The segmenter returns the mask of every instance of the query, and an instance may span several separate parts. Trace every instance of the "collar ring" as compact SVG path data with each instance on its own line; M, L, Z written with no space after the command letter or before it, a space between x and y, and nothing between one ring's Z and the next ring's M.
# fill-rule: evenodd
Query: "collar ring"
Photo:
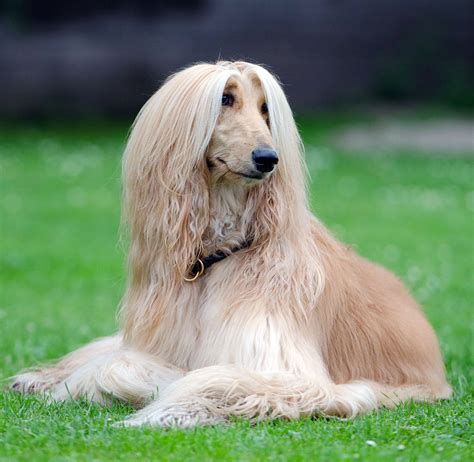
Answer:
M189 278L187 277L183 277L183 279L187 282L192 282L199 278L204 272L205 270L205 266L203 262L199 257L196 262L200 264L200 268L198 271L194 276Z

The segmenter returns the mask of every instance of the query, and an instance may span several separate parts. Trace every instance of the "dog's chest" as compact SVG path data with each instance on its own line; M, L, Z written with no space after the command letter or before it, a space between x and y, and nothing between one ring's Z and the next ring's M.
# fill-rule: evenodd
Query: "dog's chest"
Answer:
M238 268L232 266L238 262L230 260L219 263L220 268L215 268L216 272L203 282L203 289L196 311L194 326L196 334L188 352L186 367L191 370L214 365L234 365L261 371L299 370L304 368L307 363L307 348L302 346L301 333L296 328L292 330L290 320L282 318L281 314L270 313L264 300L244 301L235 305L236 300L235 293L232 293L232 284L220 284L219 278L220 274L238 274Z
M158 350L162 359L188 370L217 365L233 365L259 371L288 371L301 375L307 375L307 370L318 370L317 364L312 368L308 366L318 357L312 339L311 330L303 328L297 320L289 315L286 308L277 309L274 298L268 301L264 298L251 300L236 293L236 278L240 278L240 258L227 258L216 265L202 278L188 286L179 296L174 309L170 311L170 316L161 324L159 333L160 343Z
M242 225L242 215L244 210L247 191L239 188L228 188L218 188L210 199L211 208L209 225L205 235L204 242L206 247L213 250L227 248L231 248L244 239L245 231Z
M240 218L235 214L231 211L226 211L228 212L222 214L211 217L210 224L209 241L216 243L222 242L228 240L234 235L240 235Z
M251 315L246 307L235 307L234 311L229 311L229 306L222 297L204 298L203 303L199 308L199 317L196 322L198 335L194 347L190 353L189 362L189 368L193 369L220 364L232 364L259 370L267 368L264 363L271 362L272 350L276 345L278 352L278 332L271 324L268 318L262 314Z

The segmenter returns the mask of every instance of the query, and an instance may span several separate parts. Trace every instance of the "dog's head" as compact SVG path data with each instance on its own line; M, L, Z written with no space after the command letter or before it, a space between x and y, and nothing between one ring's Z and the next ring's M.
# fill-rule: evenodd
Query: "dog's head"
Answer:
M299 135L287 100L277 80L263 67L243 62L219 62L215 64L199 64L185 69L170 77L143 107L136 119L127 145L124 161L125 207L131 230L131 257L144 274L150 274L149 266L156 262L157 255L166 255L167 265L184 274L195 259L203 250L203 236L210 219L210 198L215 187L249 187L246 199L246 219L251 225L251 239L256 243L275 237L280 232L299 228L295 224L302 208L306 207L302 155Z
M246 66L246 63L237 63L236 67L240 71L238 75L232 75L227 81L221 99L221 108L206 155L207 161L212 177L212 183L223 182L254 185L266 179L276 170L279 160L274 141L272 136L267 98L261 81L253 68Z

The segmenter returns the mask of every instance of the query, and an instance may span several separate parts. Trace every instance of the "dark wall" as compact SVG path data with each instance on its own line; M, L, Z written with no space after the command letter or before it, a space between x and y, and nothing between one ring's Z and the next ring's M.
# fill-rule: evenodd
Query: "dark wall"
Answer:
M99 9L91 0L84 0L71 9L66 2L20 2L2 10L3 16L0 21L0 117L26 117L95 115L132 116L169 73L193 62L224 59L243 59L266 64L279 75L294 107L301 111L377 98L402 100L443 99L469 105L474 56L474 42L471 0L326 0L264 1L202 0L142 2L118 1L113 7Z

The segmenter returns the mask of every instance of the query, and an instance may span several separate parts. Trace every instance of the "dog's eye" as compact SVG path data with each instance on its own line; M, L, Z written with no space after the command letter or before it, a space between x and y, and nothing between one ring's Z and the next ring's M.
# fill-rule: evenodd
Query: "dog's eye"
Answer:
M261 107L261 111L263 114L267 114L268 112L268 108L266 103L263 103Z
M234 102L234 97L230 94L223 94L222 99L222 106L232 106Z

